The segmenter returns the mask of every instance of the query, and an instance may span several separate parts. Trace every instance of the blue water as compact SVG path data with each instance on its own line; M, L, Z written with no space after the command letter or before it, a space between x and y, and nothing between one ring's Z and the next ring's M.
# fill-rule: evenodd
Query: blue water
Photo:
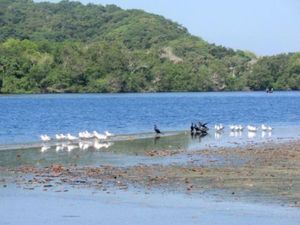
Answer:
M258 125L264 123L276 126L300 126L300 92L276 92L272 94L267 94L263 92L230 92L226 93L158 93L136 94L66 94L44 95L0 95L0 144L12 144L33 142L39 140L39 134L53 135L57 133L69 133L76 134L80 131L87 130L108 131L119 134L146 132L152 132L153 124L157 124L162 130L185 130L189 129L191 121L199 121L208 122L212 125L216 123L230 124L235 123Z

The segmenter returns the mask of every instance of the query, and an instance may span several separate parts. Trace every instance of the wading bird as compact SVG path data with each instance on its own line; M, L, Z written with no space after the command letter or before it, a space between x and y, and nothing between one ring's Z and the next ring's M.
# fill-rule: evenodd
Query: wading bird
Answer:
M162 134L160 130L158 129L156 125L154 125L154 130L156 134Z

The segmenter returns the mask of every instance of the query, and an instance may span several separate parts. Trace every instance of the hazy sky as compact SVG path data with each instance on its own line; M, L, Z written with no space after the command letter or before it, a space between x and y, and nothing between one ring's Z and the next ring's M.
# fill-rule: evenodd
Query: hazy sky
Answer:
M300 0L207 0L79 0L83 3L93 3L105 5L108 4L115 4L125 9L129 9L134 8L161 15L167 18L177 22L188 28L189 32L204 39L209 42L218 44L236 49L249 50L254 52L259 55L268 55L286 52L291 52L300 51ZM52 2L60 2L57 0L49 0Z

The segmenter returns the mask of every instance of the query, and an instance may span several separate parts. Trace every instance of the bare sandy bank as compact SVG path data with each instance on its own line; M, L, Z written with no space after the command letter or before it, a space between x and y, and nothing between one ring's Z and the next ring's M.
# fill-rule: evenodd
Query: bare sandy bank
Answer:
M17 168L1 168L1 171L16 174L12 181L24 188L29 189L41 188L45 191L53 190L57 192L64 191L66 186L94 188L108 193L112 189L119 189L126 190L132 188L142 189L146 192L153 190L194 194L195 195L199 194L210 193L221 198L225 198L231 200L248 199L252 201L266 201L276 202L294 207L300 207L300 141L292 141L283 143L254 144L242 147L230 148L220 148L195 151L191 152L182 150L166 151L162 150L144 153L150 157L169 157L176 154L187 157L187 162L184 164L175 163L167 165L156 164L146 165L142 164L138 165L125 167L106 165L80 167L75 165L73 166L65 166L58 164L54 164L48 167L39 168L34 166L24 166ZM0 182L4 185L10 181L3 179Z

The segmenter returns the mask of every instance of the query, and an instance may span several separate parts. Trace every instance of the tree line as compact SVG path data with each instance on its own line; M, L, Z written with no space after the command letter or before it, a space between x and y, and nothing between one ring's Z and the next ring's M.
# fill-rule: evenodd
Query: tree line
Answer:
M35 3L30 0L0 0L0 93L46 93L69 92L137 92L192 91L256 90L263 90L271 87L282 90L300 90L300 53L279 54L274 56L258 57L251 52L236 50L208 43L200 38L191 35L183 26L157 15L150 14L140 10L124 10L114 5L103 6L90 4L84 5L78 2L62 1L56 4L52 3Z

